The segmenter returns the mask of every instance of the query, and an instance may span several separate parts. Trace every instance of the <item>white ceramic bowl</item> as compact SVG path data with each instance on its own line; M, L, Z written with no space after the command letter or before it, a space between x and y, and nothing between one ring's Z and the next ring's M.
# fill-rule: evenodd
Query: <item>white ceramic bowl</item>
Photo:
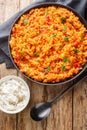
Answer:
M6 77L0 79L0 110L6 113L11 114L15 114L20 112L25 109L25 108L28 104L30 99L30 92L29 87L25 81L21 78L17 76L11 75L7 76L4 76Z

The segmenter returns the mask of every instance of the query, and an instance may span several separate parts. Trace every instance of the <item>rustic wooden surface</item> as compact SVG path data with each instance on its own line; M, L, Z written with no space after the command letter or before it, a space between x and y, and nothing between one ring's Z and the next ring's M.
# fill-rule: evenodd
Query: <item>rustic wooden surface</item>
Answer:
M30 108L36 103L49 100L55 96L58 93L63 90L66 86L62 85L64 86L48 87L49 86L36 85L36 84L31 82L26 79L19 73L15 70L17 69L6 69L6 68L5 64L0 64L0 78L1 78L7 75L17 75L23 78L29 85L31 93L31 97L30 102L26 108L25 110L18 114L11 115L4 113L0 111L0 130L87 130L87 79L86 79L78 84L73 90L69 92L59 101L55 103L52 109L50 116L46 119L40 122L36 122L31 119L30 116L29 111L30 113ZM13 15L18 11L22 9L28 5L35 0L0 0L0 24L1 24Z

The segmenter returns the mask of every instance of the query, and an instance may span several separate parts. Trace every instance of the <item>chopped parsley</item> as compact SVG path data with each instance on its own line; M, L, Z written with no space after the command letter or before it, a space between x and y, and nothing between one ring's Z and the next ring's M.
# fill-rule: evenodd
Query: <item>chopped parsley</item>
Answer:
M39 56L39 52L35 52L34 55L34 56L38 57L36 56Z
M47 12L45 12L44 16L48 16L50 14Z
M51 69L51 67L49 66L43 70L45 71L43 72L48 73Z
M24 18L24 25L27 25L28 23L28 19L26 18Z
M62 65L62 70L65 71L66 70L66 66L64 65Z
M63 45L60 45L59 48L63 48Z
M68 30L67 29L67 25L64 26L64 31Z
M64 57L63 60L64 64L65 63L70 61L70 58L66 57Z
M68 42L69 41L69 37L67 36L64 37L64 42Z
M74 53L79 54L79 50L76 48L73 49Z
M66 23L66 18L65 17L61 17L61 23L64 23L62 24Z
M64 57L63 60L64 63L61 67L64 72L66 69L66 63L70 61L70 58L66 57Z
M57 36L57 35L58 34L54 33L50 36L53 38Z
M20 52L23 57L24 55L24 51L22 49Z

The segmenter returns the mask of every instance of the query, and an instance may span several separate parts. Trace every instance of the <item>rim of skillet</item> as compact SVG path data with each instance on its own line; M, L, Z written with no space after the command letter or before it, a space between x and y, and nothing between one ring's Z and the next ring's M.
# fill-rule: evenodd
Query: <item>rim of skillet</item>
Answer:
M23 14L25 14L31 10L32 9L38 8L51 6L62 7L68 9L68 10L73 12L75 15L76 16L77 16L83 25L87 28L87 23L83 17L74 9L66 5L58 3L59 2L43 2L39 3L35 3L30 5L29 8L28 8L15 19L10 30L9 36L8 39L8 49L10 57L10 58L16 69L28 79L33 82L37 84L49 86L56 86L63 85L72 81L81 75L87 68L87 62L83 67L77 74L70 78L60 82L50 83L52 82L44 82L38 81L32 78L21 72L19 68L14 61L14 60L11 54L11 48L9 44L10 39L12 31L12 29L15 23L17 23L17 22Z

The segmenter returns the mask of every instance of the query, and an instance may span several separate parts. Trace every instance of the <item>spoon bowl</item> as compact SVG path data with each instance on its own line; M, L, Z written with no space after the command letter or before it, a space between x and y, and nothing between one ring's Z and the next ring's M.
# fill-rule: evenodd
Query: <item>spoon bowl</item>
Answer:
M50 114L51 108L51 103L49 102L41 102L43 103L39 103L34 106L31 110L30 112L30 116L31 116L33 120L38 121L39 121L45 118Z

